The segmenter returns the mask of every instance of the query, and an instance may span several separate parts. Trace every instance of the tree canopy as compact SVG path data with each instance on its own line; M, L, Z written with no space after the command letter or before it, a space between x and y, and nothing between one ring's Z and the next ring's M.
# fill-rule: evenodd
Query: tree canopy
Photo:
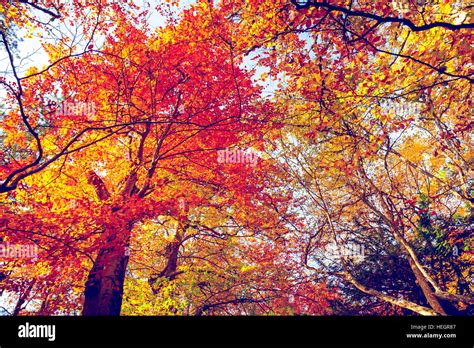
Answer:
M465 0L386 1L202 0L181 3L177 1L143 2L88 0L5 1L0 4L0 253L0 306L10 315L453 315L474 314L473 251L474 202L472 92L474 73L472 62L472 6Z

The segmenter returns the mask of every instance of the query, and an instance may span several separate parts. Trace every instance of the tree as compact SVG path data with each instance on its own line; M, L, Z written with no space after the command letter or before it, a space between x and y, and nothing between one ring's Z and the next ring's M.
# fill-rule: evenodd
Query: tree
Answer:
M2 83L8 92L5 102L8 107L2 115L2 167L1 230L7 243L37 245L41 250L37 260L15 259L2 262L1 280L11 313L68 313L92 315L176 314L180 315L305 314L446 315L472 313L472 218L471 55L467 43L472 35L468 2L304 1L225 0L217 3L200 0L176 16L163 5L157 10L168 19L161 27L151 27L152 9L111 2L91 7L75 6L70 17L56 2L20 3L21 9L63 21L86 17L95 30L81 38L64 34L59 41L43 44L51 65L19 75L12 43L25 13L1 7L10 19L2 24L3 46L13 71ZM34 23L33 31L47 33L50 24Z

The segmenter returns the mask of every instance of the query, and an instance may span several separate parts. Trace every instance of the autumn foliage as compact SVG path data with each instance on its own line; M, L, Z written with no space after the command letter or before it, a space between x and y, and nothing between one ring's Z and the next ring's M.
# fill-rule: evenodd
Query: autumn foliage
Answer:
M345 1L235 0L182 2L150 1L142 6L130 1L38 1L0 2L0 51L3 64L0 79L0 307L10 315L473 315L473 195L472 90L474 74L472 66L472 6L466 1ZM33 42L38 60L28 59Z

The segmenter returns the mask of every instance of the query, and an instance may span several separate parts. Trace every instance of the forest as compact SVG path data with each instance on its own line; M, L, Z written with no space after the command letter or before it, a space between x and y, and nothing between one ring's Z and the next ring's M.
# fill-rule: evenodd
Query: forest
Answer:
M473 47L473 4L465 0L50 0L0 0L0 315L11 316L166 316L356 316L474 316L474 258Z

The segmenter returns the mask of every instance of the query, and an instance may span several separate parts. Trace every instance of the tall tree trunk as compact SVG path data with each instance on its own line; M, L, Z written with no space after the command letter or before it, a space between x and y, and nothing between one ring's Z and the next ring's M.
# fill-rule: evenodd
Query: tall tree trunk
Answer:
M88 276L85 286L83 311L82 315L87 316L99 315L116 316L120 315L123 295L123 288L126 270L129 258L129 245L130 237L133 221L126 221L120 220L124 217L117 216L117 218L110 220L120 221L113 226L105 227L103 235L104 245L100 250L92 268ZM97 197L102 201L106 201L110 198L110 194L103 180L92 170L87 173L88 183L94 187ZM132 171L125 182L121 195L124 203L130 197L135 189L135 185L137 178L136 173ZM116 207L111 210L116 213L121 209Z
M123 295L123 286L129 257L126 251L128 248L128 236L123 232L121 236L112 236L115 238L110 238L107 246L101 249L89 274L86 282L84 295L85 295L83 310L83 316L103 315L110 316L116 316L120 315ZM120 240L116 237L121 237Z

